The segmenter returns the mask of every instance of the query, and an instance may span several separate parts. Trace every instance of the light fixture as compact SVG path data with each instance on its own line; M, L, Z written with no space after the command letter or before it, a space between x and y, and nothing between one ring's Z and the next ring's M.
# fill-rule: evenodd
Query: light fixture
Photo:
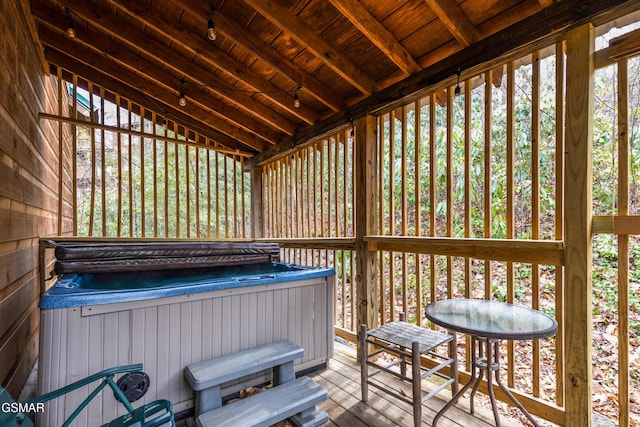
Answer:
M184 92L184 81L181 81L181 88L179 100L179 105L182 107L186 106L187 103L186 98Z
M209 40L213 41L216 40L216 35L217 37L215 26L212 18L210 17L209 16L208 25L207 36Z
M69 38L75 38L76 35L75 26L71 17L71 13L69 8L65 8L65 11L69 17L69 23L66 32Z
M293 104L295 108L299 108L301 106L301 102L297 94L297 90L294 94L294 99Z
M166 130L167 130L167 123L166 119L164 119L162 120L162 124L161 124L163 129Z
M457 75L457 84L454 91L454 94L456 97L460 95L461 93L460 80L460 76L461 72L460 68L458 68Z
M211 10L208 21L207 38L212 41L216 41L217 34L213 20L213 15L215 11L216 10L214 6L210 4L210 10Z

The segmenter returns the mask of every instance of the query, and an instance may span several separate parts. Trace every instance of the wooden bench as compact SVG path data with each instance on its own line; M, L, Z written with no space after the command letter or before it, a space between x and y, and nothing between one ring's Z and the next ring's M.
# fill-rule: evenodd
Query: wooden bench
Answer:
M290 418L294 425L302 427L315 427L327 421L329 416L315 405L327 399L327 392L324 388L308 377L302 377L200 415L196 418L198 426L204 427L232 426L237 427L260 426L268 426L284 420Z
M273 387L295 380L294 360L304 355L304 349L290 341L284 340L269 344L189 365L185 369L185 376L195 393L195 409L196 417L200 414L222 407L222 398L221 389L222 385L231 381L269 369L273 368Z

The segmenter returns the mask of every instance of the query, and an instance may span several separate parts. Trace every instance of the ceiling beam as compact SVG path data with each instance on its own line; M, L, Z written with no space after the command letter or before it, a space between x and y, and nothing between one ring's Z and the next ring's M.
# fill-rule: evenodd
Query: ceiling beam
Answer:
M407 74L412 74L421 70L421 68L412 56L380 22L373 16L369 12L358 0L330 0L331 4L350 21L366 37L380 49L384 55L385 55Z
M225 82L208 71L195 64L183 56L184 51L171 51L166 45L153 39L123 22L110 18L111 12L100 9L95 5L77 1L72 12L91 24L89 29L85 22L76 23L77 38L81 39L81 31L89 31L90 35L85 41L95 43L96 38L101 41L94 49L105 52L105 46L112 46L114 52L112 56L125 55L132 55L136 62L140 61L139 52L146 53L145 57L152 58L164 65L145 63L149 73L158 73L165 74L161 81L167 81L167 73L173 69L173 89L180 91L180 82L187 72L190 77L189 83L212 84L222 88L229 87L230 90L221 90L217 91L213 88L206 89L232 104L238 111L230 111L228 120L236 120L237 124L249 131L262 132L257 128L264 128L262 124L251 130L251 124L244 125L242 117L252 117L290 136L295 130L295 126L277 112L254 99L251 94L235 91ZM68 18L45 4L42 0L33 0L33 14L44 23L48 21L55 22L58 27L67 25ZM261 135L274 144L281 136L269 137L270 133L277 136L277 132L265 128L265 134ZM216 112L224 108L223 103L216 103L214 98L208 98L206 105L215 105ZM193 92L194 87L187 84L187 88ZM218 112L220 118L227 119ZM109 36L113 37L116 41L111 40ZM125 52L124 46L130 51ZM293 103L291 97L288 103ZM227 110L234 109L227 106Z
M124 83L97 69L73 59L52 47L45 47L45 58L48 62L79 75L83 78L91 76L89 80L133 102L159 114L164 114L181 125L194 130L227 148L232 149L245 147L251 151L259 151L259 144L250 145L224 134L208 125L197 117L197 113L191 111L187 115L183 109L175 108L172 104L166 103L156 97L150 92Z
M268 0L243 0L289 36L294 39L331 69L364 94L369 95L373 94L377 88L376 84L371 78L367 76L357 67L324 40L310 31L305 24L299 21L297 17L281 4Z
M59 54L55 60L60 61L60 55L66 55L75 62L69 64L55 63L92 81L98 69L102 74L111 75L116 80L133 88L141 95L150 97L144 105L154 104L150 101L161 102L161 106L173 105L177 106L178 92L173 93L166 87L158 86L158 81L151 81L138 74L123 72L123 64L104 60L104 57L82 46L78 43L70 43L68 38L40 24L38 31L40 40L44 45L54 48ZM215 121L211 111L202 109L196 103L192 102L183 107L178 107L184 114L192 117L195 121L199 121L212 128L217 130L218 134L224 134L230 137L233 145L218 141L233 149L238 141L255 151L261 151L271 144L261 138L257 138L255 134L247 132L220 119ZM74 68L68 68L68 66L76 66L83 64L90 69L84 68L82 74ZM137 61L129 64L134 67L141 63ZM117 90L109 86L105 86L111 90ZM157 110L161 107L155 106L153 110ZM50 55L49 60L54 61Z
M305 129L272 148L260 153L245 163L246 171L281 156L294 147L332 131L350 122L383 109L408 102L423 90L455 75L459 68L466 70L500 57L516 47L522 47L549 36L563 34L572 28L579 26L615 9L623 10L628 4L633 4L638 0L600 0L596 2L589 0L564 0L553 4L547 8L480 41L430 66L354 105L350 108L342 111Z
M247 30L230 16L225 15L218 9L214 16L216 30L230 40L246 51L254 54L276 71L280 72L294 82L302 86L304 92L317 100L335 112L347 107L345 101L325 85L292 61L283 56L270 45L262 40L257 34ZM184 25L192 24L191 31L194 31L194 24L203 28L211 8L204 2L180 2L179 6L197 19L183 19ZM175 0L173 4L179 4Z
M84 27L76 28L77 37L72 40L65 36L64 17L61 28L58 16L51 17L44 21L40 20L42 14L46 14L44 8L33 14L40 24L39 34L43 43L48 44L60 51L66 53L82 62L88 62L83 56L90 55L92 59L91 65L110 72L117 78L125 81L130 78L147 80L154 86L163 87L166 92L163 99L171 99L177 103L180 87L175 83L177 79L163 71L154 64L149 63L115 43L108 37ZM220 121L217 125L223 132L248 141L253 141L253 137L247 139L244 135L259 133L259 139L272 144L282 139L282 134L278 133L234 109L198 91L188 94L192 99L198 101L207 108L209 123L216 116ZM84 50L78 50L78 45L83 45L87 48L94 50L91 54ZM133 77L129 77L123 72L128 69ZM97 50L93 43L97 43L102 50ZM239 132L235 130L245 129ZM213 109L213 115L210 110Z
M153 6L153 3L140 2L139 0L110 0L122 13L126 13L134 19L154 29L168 38L185 50L191 52L201 60L216 68L225 75L267 98L280 109L308 124L312 124L320 118L316 113L303 105L299 107L293 107L293 92L288 92L276 86L220 50L214 41L210 41L199 34L195 34L176 22L169 22L159 9ZM292 81L292 89L295 89Z
M425 0L429 6L446 27L463 46L466 47L479 41L481 37L478 31L455 0Z

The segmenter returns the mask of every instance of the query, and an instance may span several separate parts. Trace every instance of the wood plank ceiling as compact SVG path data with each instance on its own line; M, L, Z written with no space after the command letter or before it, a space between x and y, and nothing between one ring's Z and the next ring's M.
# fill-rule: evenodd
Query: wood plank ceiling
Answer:
M454 62L432 73L433 66L455 57L470 66L499 38L503 46L494 53L511 49L510 42L521 43L576 22L587 14L599 13L625 1L533 0L105 0L81 1L33 0L31 6L47 61L86 78L149 109L194 129L225 147L256 153L277 151L273 146L291 144L367 113L382 105L390 97L406 96L430 76L438 77L456 74ZM522 22L545 24L524 34L513 30ZM207 37L209 19L216 29L215 41ZM75 38L66 34L70 22L74 22ZM182 91L187 101L184 107L177 102ZM293 106L296 96L300 101L299 107Z

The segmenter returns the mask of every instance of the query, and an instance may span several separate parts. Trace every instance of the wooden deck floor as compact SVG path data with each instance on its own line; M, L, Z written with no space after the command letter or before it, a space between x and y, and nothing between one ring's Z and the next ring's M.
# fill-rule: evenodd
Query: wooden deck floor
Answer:
M329 361L327 370L309 375L328 390L329 399L320 406L329 414L330 420L325 426L351 427L368 426L372 427L413 426L412 406L372 387L369 388L369 399L366 404L360 401L360 375L359 366L356 361L354 349L345 345L336 343L334 358ZM486 408L480 407L476 397L475 412L474 416L469 413L469 401L467 392L466 398L462 398L459 403L449 410L438 423L438 427L479 427L495 425L492 412ZM431 426L433 418L450 398L450 391L446 389L433 398L426 401L423 406L422 426ZM388 384L397 390L401 390L409 396L411 395L411 387L387 374L389 378ZM523 424L501 415L502 426L520 426Z

